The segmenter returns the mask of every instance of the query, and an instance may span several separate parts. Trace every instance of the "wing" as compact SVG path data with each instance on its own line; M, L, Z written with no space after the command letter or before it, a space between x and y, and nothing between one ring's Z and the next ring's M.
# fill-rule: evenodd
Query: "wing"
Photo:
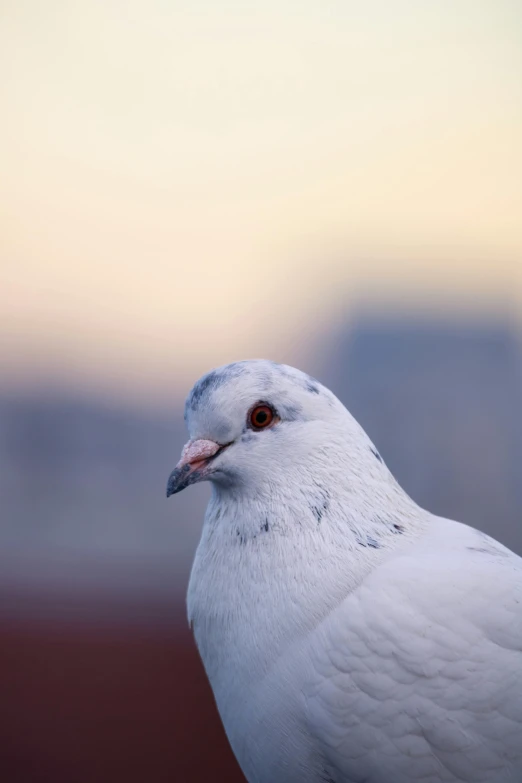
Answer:
M305 691L308 724L325 760L325 778L335 782L388 783L462 781L473 783L497 783L522 780L522 560L493 540L465 526L445 521L402 555L393 557L378 568L330 615L314 637L309 651L313 672Z

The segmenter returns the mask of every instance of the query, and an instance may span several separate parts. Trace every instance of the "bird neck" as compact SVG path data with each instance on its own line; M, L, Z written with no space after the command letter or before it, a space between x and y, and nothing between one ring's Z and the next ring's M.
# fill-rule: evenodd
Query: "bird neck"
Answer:
M405 493L382 462L376 470L371 462L365 471L351 469L351 466L338 462L325 471L299 465L267 477L255 487L223 488L214 485L205 520L205 530L217 535L225 548L235 537L245 544L267 535L275 542L280 537L299 540L301 535L311 539L309 543L325 539L337 549L350 551L362 547L379 548L396 537L413 531L424 511Z
M420 533L422 512L393 480L367 481L364 493L353 475L342 481L333 468L335 493L325 481L303 484L300 476L287 472L284 481L272 480L269 492L257 494L214 490L208 507L201 539L194 562L187 597L189 617L202 658L213 686L226 694L238 681L247 689L250 666L242 681L242 663L235 652L240 649L260 675L289 643L320 623L345 597L359 586L366 575L406 541ZM270 638L268 658L265 646L258 643Z

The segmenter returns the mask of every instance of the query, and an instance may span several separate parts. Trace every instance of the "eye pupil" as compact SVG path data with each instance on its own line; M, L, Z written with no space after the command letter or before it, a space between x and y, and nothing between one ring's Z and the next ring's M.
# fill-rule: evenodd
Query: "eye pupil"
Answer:
M266 422L268 415L265 411L261 411L256 414L256 421L258 424L262 424Z

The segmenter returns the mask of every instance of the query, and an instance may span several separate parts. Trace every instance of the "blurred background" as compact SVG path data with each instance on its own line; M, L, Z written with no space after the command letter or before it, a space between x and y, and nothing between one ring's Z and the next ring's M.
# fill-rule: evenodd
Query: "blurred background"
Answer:
M402 485L423 506L482 528L522 554L522 7L518 0L382 0L226 2L163 0L4 0L0 7L0 338L0 776L10 783L94 783L242 780L224 736L185 621L185 589L209 488L197 486L166 503L164 485L185 440L181 406L186 393L202 372L233 359L263 357L295 364L329 384L364 425Z

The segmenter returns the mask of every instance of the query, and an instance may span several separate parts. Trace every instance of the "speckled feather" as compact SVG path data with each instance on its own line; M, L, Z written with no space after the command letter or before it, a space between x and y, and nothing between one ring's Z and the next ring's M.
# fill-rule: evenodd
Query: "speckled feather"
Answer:
M233 364L210 372L195 385L186 403L186 418L191 438L232 444L215 458L211 475L212 491L188 589L188 616L231 744L249 783L516 783L522 780L522 560L491 538L465 525L436 517L417 506L397 484L374 445L334 395L317 381L292 368L260 360ZM274 407L281 421L266 431L252 432L246 420L248 410L259 400Z

